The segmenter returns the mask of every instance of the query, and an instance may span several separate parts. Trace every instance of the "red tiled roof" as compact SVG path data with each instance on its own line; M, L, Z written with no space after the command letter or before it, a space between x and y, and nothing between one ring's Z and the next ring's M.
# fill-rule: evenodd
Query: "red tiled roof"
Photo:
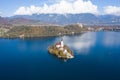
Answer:
M57 42L59 43L56 43L56 45L61 45L61 42Z

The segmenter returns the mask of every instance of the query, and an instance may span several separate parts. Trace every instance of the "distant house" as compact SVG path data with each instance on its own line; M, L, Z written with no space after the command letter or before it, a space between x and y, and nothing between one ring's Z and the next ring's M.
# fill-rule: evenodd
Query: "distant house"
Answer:
M19 35L19 38L24 38L24 36L26 35L23 34Z
M56 47L59 48L60 48L61 44L61 42L57 42L59 43L56 43Z
M81 28L83 28L83 24L81 23L77 23L77 25Z
M88 27L89 32L90 31L93 31L95 29L91 27Z
M66 54L69 52L65 49L63 53Z

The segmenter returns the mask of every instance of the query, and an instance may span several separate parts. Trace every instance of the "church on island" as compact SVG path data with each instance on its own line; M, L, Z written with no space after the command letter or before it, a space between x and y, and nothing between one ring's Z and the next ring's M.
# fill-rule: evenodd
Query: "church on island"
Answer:
M62 38L61 41L56 43L56 48L60 49L58 50L63 50L64 49L64 45L63 40Z
M55 45L57 49L58 49L63 52L63 54L67 56L67 58L73 58L73 54L72 56L65 47L63 40L62 38L61 41L56 43Z
M59 58L65 59L69 59L74 58L74 56L73 52L68 46L64 44L63 39L60 39L62 40L50 46L49 47L48 49L49 53L54 55L58 57Z

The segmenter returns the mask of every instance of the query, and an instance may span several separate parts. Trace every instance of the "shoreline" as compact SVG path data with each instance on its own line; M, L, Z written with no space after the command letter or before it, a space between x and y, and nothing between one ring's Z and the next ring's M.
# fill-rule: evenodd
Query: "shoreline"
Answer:
M84 33L87 33L85 32L81 32L79 33L69 34L57 35L50 35L40 36L36 37L38 36L28 37L21 37L23 38L17 37L0 37L0 39L27 39L38 38L42 38L55 37L67 36L71 36L80 35Z
M67 34L59 35L51 35L39 36L28 37L24 37L20 38L19 36L17 37L7 37L5 36L6 37L0 36L0 39L29 39L38 38L42 38L55 37L68 36L74 36L79 35L90 32L117 32L115 31L83 31L83 32L71 34Z
M42 38L55 37L68 36L72 36L79 35L89 32L119 32L117 31L82 31L79 33L69 34L57 35L50 35L38 36L28 37L24 37L20 38L19 36L17 37L13 37L3 36L5 37L1 36L0 35L0 39L27 39L38 38Z

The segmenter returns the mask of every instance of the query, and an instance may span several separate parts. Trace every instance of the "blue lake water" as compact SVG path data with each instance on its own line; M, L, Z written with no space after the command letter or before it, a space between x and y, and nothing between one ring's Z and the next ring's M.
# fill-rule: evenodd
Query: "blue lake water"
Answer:
M74 52L75 56L75 58L70 60L64 61L55 57L55 56L50 55L47 50L50 45L60 40L60 37L50 37L44 38L24 39L0 39L0 80L120 80L120 33L118 32L88 32L90 33L85 33L81 35L71 36L63 36L64 43L68 45Z

